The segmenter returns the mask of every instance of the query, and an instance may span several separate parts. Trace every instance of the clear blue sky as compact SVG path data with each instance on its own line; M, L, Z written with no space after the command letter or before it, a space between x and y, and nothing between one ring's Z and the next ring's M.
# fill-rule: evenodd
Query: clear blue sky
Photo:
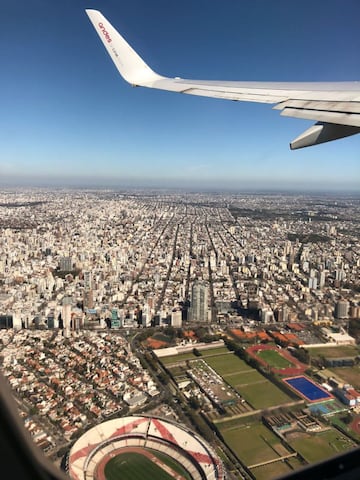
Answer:
M313 122L282 117L268 105L224 101L131 87L119 76L85 13L85 8L99 9L155 70L164 75L203 79L289 81L335 81L360 80L360 0L354 0L184 0L180 1L158 0L63 0L59 3L52 0L2 0L0 20L1 73L0 78L0 182L83 183L118 185L187 186L247 188L360 189L360 135L294 152L289 150L288 143Z

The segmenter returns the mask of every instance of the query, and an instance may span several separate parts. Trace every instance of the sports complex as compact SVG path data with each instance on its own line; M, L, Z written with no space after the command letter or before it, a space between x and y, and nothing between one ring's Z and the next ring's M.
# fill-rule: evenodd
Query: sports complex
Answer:
M161 418L141 416L128 416L107 421L92 428L79 438L72 447L69 454L69 473L71 478L78 480L113 480L118 477L124 480L141 480L156 478L160 480L221 480L225 478L225 474L222 462L210 446L200 437L192 431L183 426Z

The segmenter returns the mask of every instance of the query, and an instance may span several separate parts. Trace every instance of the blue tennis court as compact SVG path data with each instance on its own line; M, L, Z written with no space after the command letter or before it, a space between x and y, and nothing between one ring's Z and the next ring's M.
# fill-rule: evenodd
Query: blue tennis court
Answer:
M329 398L333 398L332 395L325 390L316 385L316 384L304 376L300 376L296 377L284 379L284 383L285 382L289 385L302 396L309 401L313 402Z

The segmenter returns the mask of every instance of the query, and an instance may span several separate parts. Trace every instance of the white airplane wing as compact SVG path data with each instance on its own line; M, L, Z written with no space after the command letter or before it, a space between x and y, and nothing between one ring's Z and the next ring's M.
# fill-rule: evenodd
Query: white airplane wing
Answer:
M295 149L322 143L352 135L360 132L360 82L295 83L275 82L258 82L190 80L178 78L170 78L159 75L150 68L102 14L96 10L88 9L86 12L116 67L125 80L134 86L140 86L165 90L186 94L197 95L237 101L245 101L275 104L274 109L281 110L281 115L303 119L316 120L315 124L290 143L290 148Z

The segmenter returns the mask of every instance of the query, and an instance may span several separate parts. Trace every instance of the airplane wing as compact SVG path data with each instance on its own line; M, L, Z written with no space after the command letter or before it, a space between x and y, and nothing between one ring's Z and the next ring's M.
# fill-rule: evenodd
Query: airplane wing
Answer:
M316 120L315 124L296 138L290 144L291 150L322 143L352 135L360 132L360 82L338 82L316 83L303 82L299 83L271 82L213 81L172 78L162 76L153 71L133 49L103 15L97 10L87 9L86 12L116 67L125 80L132 85L167 90L180 93L238 101L257 102L275 104L274 109L281 110L281 115L303 119Z

